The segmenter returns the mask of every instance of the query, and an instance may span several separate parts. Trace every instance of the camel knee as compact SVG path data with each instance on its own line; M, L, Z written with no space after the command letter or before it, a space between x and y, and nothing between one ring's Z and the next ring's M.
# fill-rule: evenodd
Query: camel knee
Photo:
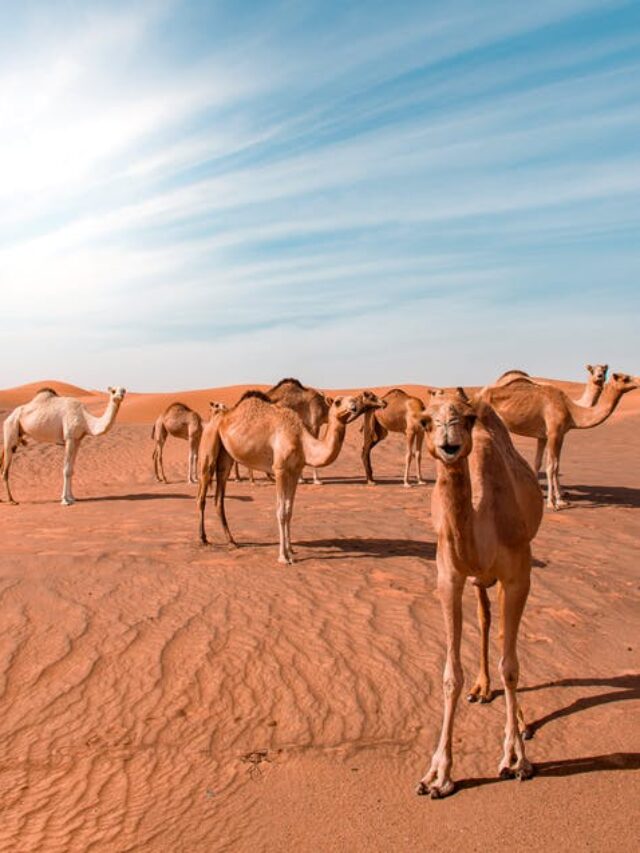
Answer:
M500 663L500 670L501 676L505 689L515 690L517 687L519 679L519 665L517 659L509 660L503 659Z
M462 690L463 682L463 671L461 665L458 664L453 666L446 666L443 678L443 689L445 697L450 698L457 698Z

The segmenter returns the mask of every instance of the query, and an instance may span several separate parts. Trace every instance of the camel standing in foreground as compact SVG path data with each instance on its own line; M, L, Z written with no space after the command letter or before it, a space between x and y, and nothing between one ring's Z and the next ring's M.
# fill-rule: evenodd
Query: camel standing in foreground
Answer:
M363 425L363 446L361 456L368 485L375 483L371 463L371 450L391 432L404 434L406 438L406 448L404 478L405 488L410 486L409 476L412 458L415 458L417 483L424 484L421 473L422 447L425 433L420 425L420 418L424 409L424 403L419 398L411 396L401 389L396 388L389 391L382 398L387 404L384 409L369 412L365 417Z
M519 435L536 438L538 443L534 468L537 474L540 468L545 447L547 445L547 504L549 508L556 509L569 505L562 497L558 476L560 456L565 435L570 429L585 429L594 427L605 421L614 411L623 395L640 387L640 378L614 372L603 389L595 405L588 408L571 400L568 395L553 385L535 382L525 376L515 376L503 384L497 383L481 390L479 398L494 407L512 433Z
M109 403L101 417L91 415L80 401L72 397L61 397L51 388L41 389L31 401L13 410L3 423L4 447L2 457L2 470L8 501L16 505L10 489L9 476L12 459L18 446L26 436L39 442L65 445L63 472L64 483L61 501L62 505L69 506L75 502L72 492L72 480L75 461L81 442L86 435L96 436L104 434L112 427L126 391L121 387L109 387Z
M503 653L500 666L506 701L506 725L503 757L499 767L500 777L529 778L534 771L526 756L523 739L518 726L519 711L516 694L519 676L517 641L520 620L529 593L531 564L531 542L539 527L543 513L543 497L534 472L514 447L505 425L490 406L479 400L472 404L461 389L455 392L435 392L423 416L428 451L436 461L437 480L432 495L431 513L437 536L437 555L438 589L444 616L447 650L443 681L444 713L441 735L428 772L419 783L417 793L437 798L453 793L454 784L451 778L453 727L455 711L463 683L460 649L462 626L462 595L466 578L473 577L486 596L486 588L498 581L500 589Z
M180 402L174 402L167 407L163 413L158 416L152 429L151 436L154 442L153 457L154 471L157 481L168 483L163 466L163 451L164 445L169 435L188 441L188 465L187 482L191 484L197 483L197 470L198 450L203 428L201 416L187 405Z
M290 409L275 403L263 392L251 391L245 393L234 408L214 418L205 426L201 443L200 480L197 501L199 516L199 535L202 543L207 544L204 521L207 491L215 472L216 480L215 505L228 544L236 546L227 523L224 503L227 480L234 460L253 469L275 474L277 517L279 528L279 563L293 563L293 551L291 546L290 525L297 485L304 466L323 467L332 463L337 457L343 445L347 425L369 409L382 407L384 403L368 391L361 395L340 397L332 402L329 412L328 428L322 440L314 437L304 425L300 417Z

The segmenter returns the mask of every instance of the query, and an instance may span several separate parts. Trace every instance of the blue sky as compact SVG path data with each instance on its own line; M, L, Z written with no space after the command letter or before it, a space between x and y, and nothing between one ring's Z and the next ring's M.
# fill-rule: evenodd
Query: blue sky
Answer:
M59 377L93 388L118 383L140 391L271 381L288 374L324 387L420 382L428 384L483 383L511 366L544 375L580 378L585 362L608 362L617 369L639 373L640 239L640 4L589 0L381 3L375 2L78 2L1 4L0 54L0 386Z

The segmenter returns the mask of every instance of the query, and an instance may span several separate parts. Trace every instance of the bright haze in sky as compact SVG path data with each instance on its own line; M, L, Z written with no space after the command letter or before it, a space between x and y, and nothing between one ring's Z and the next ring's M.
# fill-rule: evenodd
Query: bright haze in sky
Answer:
M640 374L640 5L591 0L388 2L332 0L273 2L28 2L3 4L0 37L0 387L54 377L94 388L114 384L150 391L276 380L287 374L324 387L420 382L425 384L484 383L510 367L540 375L580 378L585 362L608 362L613 368Z

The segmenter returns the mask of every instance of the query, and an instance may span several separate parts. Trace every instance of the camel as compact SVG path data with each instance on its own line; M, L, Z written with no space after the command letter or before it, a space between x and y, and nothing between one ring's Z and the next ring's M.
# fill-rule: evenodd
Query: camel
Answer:
M494 385L485 387L480 393L480 398L494 407L512 433L519 435L536 438L538 443L534 467L536 473L540 470L544 450L547 445L547 506L552 509L558 509L569 505L561 493L558 474L560 456L565 435L570 429L583 429L595 427L607 419L615 409L623 395L640 387L640 378L614 372L603 389L595 405L588 407L580 405L569 398L563 391L549 384L536 382L527 377L518 375L503 383L499 380Z
M322 392L304 385L296 378L289 377L282 379L264 393L274 402L291 409L299 415L306 428L314 437L318 438L322 425L327 423L329 410L333 400ZM313 485L321 485L317 470L313 469ZM236 463L235 470L235 479L240 481L239 470ZM250 478L252 485L254 482L254 472L249 470ZM302 475L301 482L305 482Z
M153 459L155 477L160 482L167 483L163 465L163 447L169 435L188 441L188 464L187 483L193 484L197 482L197 468L198 450L203 427L201 416L187 405L180 402L174 402L166 408L164 412L158 416L152 429L151 436L154 442Z
M582 393L581 397L574 401L579 405L590 407L594 405L598 400L603 388L607 377L608 365L593 365L587 364L585 367L589 374L588 378ZM495 385L508 385L514 378L525 377L533 382L537 381L524 371L518 370L509 370L501 375L496 381Z
M60 396L52 388L41 389L30 402L18 407L8 416L3 425L4 447L1 460L3 477L9 503L16 504L10 489L9 475L12 459L19 443L24 443L24 437L30 437L39 442L60 444L65 446L63 473L63 489L61 501L62 505L69 506L75 502L72 492L72 480L76 456L81 442L86 435L98 436L106 433L112 427L126 391L123 387L108 388L109 401L103 414L99 418L91 414L77 398Z
M403 433L406 437L406 448L404 478L404 487L410 487L409 477L412 457L416 460L417 484L425 484L421 472L422 449L424 432L420 425L420 417L424 409L424 402L416 397L411 396L401 389L395 388L386 393L382 398L387 404L384 409L370 411L365 417L363 424L363 446L361 456L365 472L367 484L371 485L375 484L371 463L371 450L391 432Z
M524 743L518 724L520 714L516 694L519 676L517 641L520 620L529 593L531 565L531 543L539 527L543 514L543 497L534 472L516 450L506 427L493 409L482 400L471 401L460 390L434 392L422 419L429 453L436 461L436 482L432 495L431 513L437 536L437 561L438 588L445 624L447 654L443 677L444 711L441 734L428 771L418 785L417 794L439 798L451 794L455 788L451 777L453 728L456 707L463 683L460 649L462 628L462 597L465 581L470 576L477 584L488 604L487 588L499 582L503 652L500 667L506 702L506 720L504 752L498 771L501 777L529 778L534 770L526 757Z
M247 391L234 408L211 420L205 427L201 443L200 482L197 499L199 515L199 534L202 544L208 544L205 530L204 519L207 492L214 473L216 478L215 505L228 545L236 547L227 523L224 503L227 480L234 460L253 469L275 474L277 517L279 528L279 563L293 563L293 551L291 546L290 525L297 485L304 466L325 467L336 459L343 445L347 425L368 410L383 407L384 403L372 393L366 392L357 396L342 396L333 401L329 409L328 428L322 440L313 436L297 413L282 405L275 403L261 391Z

